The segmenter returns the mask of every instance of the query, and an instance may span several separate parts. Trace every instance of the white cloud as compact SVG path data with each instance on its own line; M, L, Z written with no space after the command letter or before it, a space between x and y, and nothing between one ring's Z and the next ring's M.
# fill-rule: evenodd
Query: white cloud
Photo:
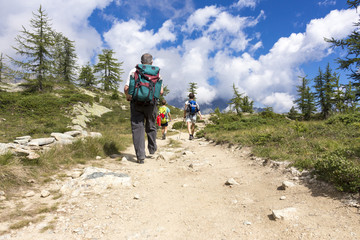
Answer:
M50 0L33 0L29 1L15 0L10 1L2 0L0 2L0 51L10 55L14 56L14 52L11 47L14 43L14 38L18 35L22 25L28 29L30 20L33 17L32 12L36 13L41 3L43 9L50 19L52 19L52 26L56 31L61 32L71 40L75 41L76 48L80 63L84 63L90 60L94 52L101 48L102 43L101 38L95 29L88 24L88 18L96 7L97 8L101 9L107 6L112 0L66 0L62 1Z
M258 1L259 0L237 0L239 1L235 3L231 6L234 7L241 9L242 8L249 7L254 9L255 8Z
M318 2L318 4L319 6L323 6L336 5L336 0L325 0Z

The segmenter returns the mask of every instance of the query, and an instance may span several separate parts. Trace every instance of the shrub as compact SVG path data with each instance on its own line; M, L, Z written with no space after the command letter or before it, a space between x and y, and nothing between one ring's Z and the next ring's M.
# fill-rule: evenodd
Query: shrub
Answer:
M360 191L360 166L356 164L352 161L347 159L346 158L335 153L332 153L325 157L315 163L315 171L317 175L318 173L319 178L332 183L336 186L338 190L342 191L351 192L355 193Z
M186 126L185 122L181 121L182 122L175 122L172 127L172 128L177 130L186 128Z

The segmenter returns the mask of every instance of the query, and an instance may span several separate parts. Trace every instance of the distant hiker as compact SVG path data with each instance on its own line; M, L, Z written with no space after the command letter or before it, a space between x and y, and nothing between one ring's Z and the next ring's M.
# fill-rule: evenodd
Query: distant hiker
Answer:
M138 163L144 163L145 155L145 131L148 139L148 150L151 155L155 153L157 149L156 139L157 133L156 121L157 113L156 102L163 93L163 89L162 80L159 74L160 69L156 66L152 66L153 62L152 54L146 53L141 56L141 64L136 65L136 67L130 71L124 90L127 100L130 101L132 135L134 147Z
M189 96L189 100L185 102L184 113L184 118L186 119L189 135L189 140L191 140L194 138L195 126L197 115L198 113L200 117L201 120L202 118L202 117L199 106L194 99L195 99L195 95L192 93L190 93Z
M162 129L162 139L166 139L166 138L168 123L171 119L170 109L166 106L166 102L167 103L165 99L164 98L161 102L162 106L160 108L159 106L159 111L160 121Z

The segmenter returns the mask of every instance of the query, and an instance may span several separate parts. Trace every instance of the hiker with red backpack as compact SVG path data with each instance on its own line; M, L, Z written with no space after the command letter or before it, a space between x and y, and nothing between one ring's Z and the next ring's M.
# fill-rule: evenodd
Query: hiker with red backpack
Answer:
M166 102L167 103L165 99L164 98L161 102L162 106L160 107L159 108L159 115L158 115L160 118L160 124L162 128L162 139L165 140L166 138L168 123L171 119L170 109L166 106Z
M189 96L189 100L185 102L184 113L184 118L186 119L188 131L189 133L189 140L192 140L194 137L195 130L195 126L197 115L198 113L201 120L202 118L202 117L199 106L194 99L195 99L195 95L192 93L190 93Z
M130 102L132 137L137 160L138 163L143 164L146 156L145 153L145 131L148 139L148 150L151 156L157 151L156 137L157 135L156 119L157 115L157 107L156 105L159 98L163 93L163 89L162 80L159 73L160 71L159 67L153 65L153 59L151 54L146 53L141 56L141 64L136 65L136 67L130 71L128 78L123 91L125 92L127 101L131 101Z

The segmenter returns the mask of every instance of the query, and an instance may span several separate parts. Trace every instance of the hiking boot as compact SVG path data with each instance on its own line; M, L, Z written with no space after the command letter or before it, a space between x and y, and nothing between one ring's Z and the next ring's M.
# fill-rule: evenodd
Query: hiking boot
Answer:
M190 134L189 139L190 140L192 140L194 138L193 135Z
M166 138L166 134L164 133L162 137L163 140L167 139Z
M142 164L144 164L144 159L139 159L138 158L137 163Z

